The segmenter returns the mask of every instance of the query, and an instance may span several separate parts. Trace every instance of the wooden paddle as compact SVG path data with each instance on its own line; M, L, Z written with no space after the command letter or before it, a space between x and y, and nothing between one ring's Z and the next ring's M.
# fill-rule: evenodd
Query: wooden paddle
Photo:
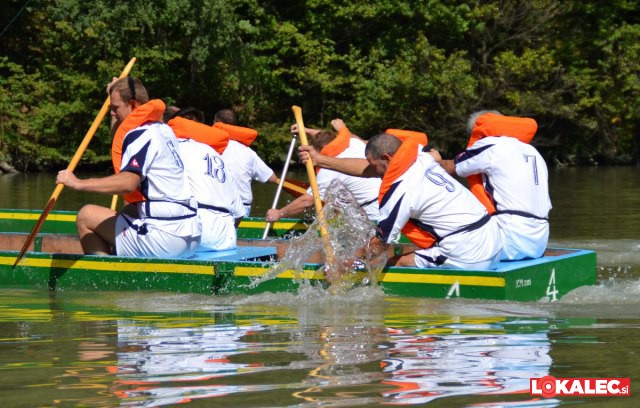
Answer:
M102 121L104 117L110 109L110 97L108 96L99 112L71 160L67 168L68 171L73 171L81 158ZM32 243L58 198L64 187L63 183L57 185L48 202L22 248L13 265L13 269L21 261L28 248ZM134 56L126 66L118 78L122 78L128 75L136 61Z
M301 195L306 194L310 184L297 180L289 179L285 179L283 185L283 189L293 196L297 198ZM276 179L277 184L281 182L280 179Z
M307 160L306 165L307 172L313 195L314 203L319 225L321 235L325 245L326 259L328 265L335 265L330 239L326 226L326 222L322 213L322 202L319 193L314 166L312 160ZM292 108L298 129L300 140L302 146L309 146L303 121L301 108L294 105ZM325 277L332 285L333 276L325 276Z
M278 185L274 199L271 208L277 208L278 201L284 184L286 182L285 179L294 149L296 144L297 134L293 134L286 160L285 161L281 177L278 181L277 179ZM269 230L271 226L271 222L267 222L263 234L262 239L266 239Z
M116 194L115 193L112 197L112 201L110 207L111 210L116 211L118 200L119 196Z

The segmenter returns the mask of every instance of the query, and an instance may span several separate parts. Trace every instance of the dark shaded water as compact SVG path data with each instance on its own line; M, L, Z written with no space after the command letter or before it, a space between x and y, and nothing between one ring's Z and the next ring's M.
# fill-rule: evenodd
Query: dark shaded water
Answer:
M0 290L0 399L5 407L41 407L173 406L179 403L194 406L298 407L408 405L496 407L561 405L639 407L640 397L559 397L543 400L529 395L529 379L550 375L558 377L630 377L632 390L640 379L637 368L640 352L640 219L638 210L640 169L633 167L552 169L550 176L553 210L551 216L551 243L556 246L587 247L598 252L599 285L577 290L555 303L525 303L459 300L402 299L386 297L374 288L361 289L346 296L331 296L308 287L297 294L268 294L246 297L217 297L152 293L58 293L53 296L41 291ZM42 208L53 191L53 175L0 176L0 208ZM87 196L64 190L55 209L77 210L84 201L109 205L110 197ZM275 186L255 185L254 215L261 215L272 203Z

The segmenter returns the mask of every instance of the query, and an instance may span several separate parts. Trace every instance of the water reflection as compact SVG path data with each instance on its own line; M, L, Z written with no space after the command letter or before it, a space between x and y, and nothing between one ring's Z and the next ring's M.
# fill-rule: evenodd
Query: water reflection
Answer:
M406 300L380 300L377 294L357 293L363 300L348 298L312 300L305 306L292 307L295 296L264 295L251 304L237 298L221 298L212 303L204 296L141 294L135 302L123 294L108 294L104 297L70 294L45 302L41 292L3 292L0 308L0 328L5 335L1 341L0 370L13 373L0 379L0 388L7 390L9 385L32 388L37 385L37 392L11 396L17 404L49 405L60 400L65 405L112 406L162 406L207 399L221 406L316 406L419 405L443 399L457 406L474 403L528 405L533 403L529 394L529 378L553 374L554 357L552 335L592 325L595 321L534 317L531 308L514 308L514 317L497 316L500 305L457 304L465 314L443 313L438 303ZM484 316L467 314L470 310L483 311ZM167 308L166 312L155 311L154 304ZM554 406L554 400L544 400L545 406Z
M128 320L118 320L117 365L111 370L118 378L114 383L114 394L123 399L121 406L155 406L182 403L198 398L225 398L242 393L260 393L266 396L290 390L290 397L325 406L376 402L397 405L424 404L435 399L466 395L493 395L528 394L529 378L547 375L552 364L547 319L532 320L491 318L454 318L439 316L422 316L429 321L423 328L394 328L381 325L306 326L299 322L281 327L257 322L246 326L215 324L198 327L165 327ZM289 379L285 385L275 379L283 377ZM289 399L279 394L278 399Z
M267 294L249 298L146 293L104 293L97 297L92 293L60 293L49 299L43 291L0 290L0 372L0 397L10 406L159 406L207 400L218 406L337 406L416 405L439 402L455 406L557 406L558 400L532 400L529 394L529 378L545 376L630 376L635 369L633 356L640 348L630 329L637 328L637 317L619 321L604 313L599 319L587 316L599 308L585 303L531 304L384 298L381 293L360 288L349 296L334 297ZM563 314L574 316L577 309L583 310L583 318L558 317ZM595 358L601 348L608 350L606 360Z
M262 325L237 326L230 324L219 324L191 327L162 327L156 324L142 324L134 320L119 320L117 332L117 365L110 369L118 378L114 383L114 394L123 400L121 406L156 406L187 402L192 399L220 397L240 392L254 392L267 389L271 387L254 385L238 386L208 383L219 378L260 371L266 368L263 363L252 363L232 362L233 356L251 352L250 348L251 344L245 338L265 329Z
M548 333L548 323L545 319L525 321L484 318L465 320L454 323L441 322L416 333L409 333L405 330L393 330L391 338L393 346L388 350L389 358L383 360L385 372L391 373L392 377L384 382L398 387L384 394L385 398L393 400L394 404L423 404L436 399L464 395L490 395L529 394L529 378L548 375L552 363Z

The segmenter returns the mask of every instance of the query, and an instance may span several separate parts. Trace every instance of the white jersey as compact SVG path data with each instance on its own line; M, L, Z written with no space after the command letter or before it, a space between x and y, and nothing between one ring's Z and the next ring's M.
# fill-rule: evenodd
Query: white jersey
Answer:
M397 179L383 197L380 209L380 220L378 224L380 238L387 243L398 242L401 236L401 230L410 220L418 227L434 236L438 242L433 247L416 251L416 265L420 267L450 266L464 268L479 268L484 269L496 267L503 240L496 220L489 216L486 210L469 190L452 177L427 153L420 152L415 163Z
M545 161L534 147L511 137L486 137L476 142L468 149L455 158L456 173L463 178L473 174L482 174L486 190L493 198L497 212L495 216L505 235L505 244L502 260L513 260L539 257L543 255L549 236L548 214L552 207L548 187L548 171Z
M369 220L376 222L379 218L379 211L377 199L381 183L381 178L366 178L353 176L327 169L321 169L318 173L316 178L320 197L324 200L326 191L334 179L340 180L347 190L349 190L354 197L356 201L365 211ZM355 138L351 138L348 148L335 157L340 158L356 158L365 159L365 144L360 140ZM312 191L309 187L307 193L312 196Z
M234 140L230 140L228 145L222 155L235 182L246 211L246 216L250 216L250 211L253 198L251 184L253 180L263 183L267 182L273 173L273 170L267 166L261 158L250 148L241 143Z
M119 218L126 222L130 229L126 231L123 227L124 223L120 222L120 228L116 231L117 253L121 255L130 253L124 251L141 251L138 255L161 256L179 256L190 250L194 241L199 241L201 226L196 213L197 205L186 177L183 163L178 152L178 143L173 132L169 126L158 122L141 126L129 132L124 138L121 171L131 172L141 176L140 191L146 200L136 203L140 219L136 220L121 214ZM141 242L136 242L137 238L131 231L136 231L139 236L147 235L147 230L156 230L150 235L145 237L144 248L140 246ZM175 248L172 248L172 237L179 237L181 240L175 240ZM152 238L160 235L167 235L162 238Z
M237 188L221 155L208 145L189 139L181 139L179 143L179 151L184 163L188 179L198 204L198 213L201 219L203 228L201 240L201 248L209 250L225 250L235 248L237 236L234 223L235 219L244 216L244 208Z

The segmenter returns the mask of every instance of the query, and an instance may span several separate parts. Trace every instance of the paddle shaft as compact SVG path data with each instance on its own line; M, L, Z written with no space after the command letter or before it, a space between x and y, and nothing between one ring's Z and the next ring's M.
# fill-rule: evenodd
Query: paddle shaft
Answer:
M288 152L287 157L284 164L281 177L278 182L278 186L276 192L271 208L277 208L278 203L279 199L283 186L285 182L285 179L291 159L295 147L297 136L297 134L293 134L292 138ZM262 239L266 239L268 233L271 226L271 222L267 222L263 234Z
M115 193L112 197L112 199L110 207L111 210L115 211L117 207L118 199L118 195L116 194Z
M327 262L331 265L333 264L333 254L329 237L322 211L322 204L317 183L315 170L312 160L307 160L306 165L307 172L313 195L314 203L319 223L320 232L324 242ZM304 125L301 108L294 105L292 108L298 129L298 133L300 138L300 142L302 146L309 146Z
M306 161L306 168L313 195L315 208L317 214L320 214L322 209L322 205L317 184L315 169L311 160ZM292 109L297 123L301 146L309 146L308 141L305 130L303 121L301 108L297 106L293 106Z
M99 126L110 108L110 98L108 95L103 105L83 139L80 145L76 151L69 164L67 170L73 172L87 148ZM57 185L48 202L22 248L14 263L13 267L15 267L25 254L27 249L32 243L45 220L48 214L55 204L64 187L63 183ZM119 77L122 78L128 75L136 61L134 56L125 67Z

